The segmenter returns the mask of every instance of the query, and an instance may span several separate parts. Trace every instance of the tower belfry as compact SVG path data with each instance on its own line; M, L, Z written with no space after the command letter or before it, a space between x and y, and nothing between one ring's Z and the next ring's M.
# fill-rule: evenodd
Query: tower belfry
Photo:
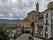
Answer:
M37 1L36 7L36 11L39 12L39 5Z

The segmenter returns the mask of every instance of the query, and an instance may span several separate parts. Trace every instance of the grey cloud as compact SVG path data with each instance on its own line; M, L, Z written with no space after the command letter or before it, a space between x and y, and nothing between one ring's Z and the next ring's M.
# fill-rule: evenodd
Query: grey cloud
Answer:
M21 19L22 17L22 19L26 17L28 12L32 10L32 9L36 9L32 7L36 7L36 3L39 2L40 6L40 11L41 11L47 8L47 4L53 0L28 0L28 3L23 3L23 0L17 0L17 3L12 3L11 1L13 0L0 0L1 3L0 8L0 13L1 13L6 16L0 16L0 20L2 18L9 18L9 19L13 18L11 19L15 18L13 19L17 18ZM17 10L16 11L16 9L17 9ZM13 16L10 16L11 15Z

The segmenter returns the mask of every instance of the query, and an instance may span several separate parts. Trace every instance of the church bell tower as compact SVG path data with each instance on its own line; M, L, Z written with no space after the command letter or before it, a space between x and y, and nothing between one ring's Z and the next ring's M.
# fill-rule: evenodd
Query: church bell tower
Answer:
M39 5L37 1L36 7L36 11L39 12Z

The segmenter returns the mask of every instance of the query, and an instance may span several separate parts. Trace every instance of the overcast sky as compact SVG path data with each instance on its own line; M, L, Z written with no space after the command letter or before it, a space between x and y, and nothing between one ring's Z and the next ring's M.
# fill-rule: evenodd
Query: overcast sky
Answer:
M44 11L47 7L47 4L53 0L0 0L0 19L22 19L26 17L28 12L33 11L31 10L36 10L36 3L38 2L39 3L40 11Z

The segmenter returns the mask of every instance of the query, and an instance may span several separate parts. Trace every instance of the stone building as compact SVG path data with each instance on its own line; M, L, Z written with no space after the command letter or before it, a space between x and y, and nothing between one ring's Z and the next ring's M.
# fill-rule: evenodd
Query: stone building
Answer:
M42 37L45 38L49 38L47 39L52 38L53 38L53 2L51 2L47 5L47 9L42 12L39 12L39 4L37 2L36 7L36 11L34 10L28 13L26 18L24 18L22 22L20 24L21 28L22 27L28 28L31 32L32 31L34 36Z
M43 13L41 12L39 12L39 4L37 2L36 7L36 11L34 10L28 13L26 18L24 19L23 20L21 24L21 27L23 27L23 26L32 30L29 31L33 30L32 31L34 36L44 37L43 36ZM32 27L32 25L33 25L33 26Z
M43 31L43 37L46 38L53 38L53 2L51 2L47 5L47 9L45 11L44 9L43 15L44 13L44 17L42 18L44 18L44 22Z

